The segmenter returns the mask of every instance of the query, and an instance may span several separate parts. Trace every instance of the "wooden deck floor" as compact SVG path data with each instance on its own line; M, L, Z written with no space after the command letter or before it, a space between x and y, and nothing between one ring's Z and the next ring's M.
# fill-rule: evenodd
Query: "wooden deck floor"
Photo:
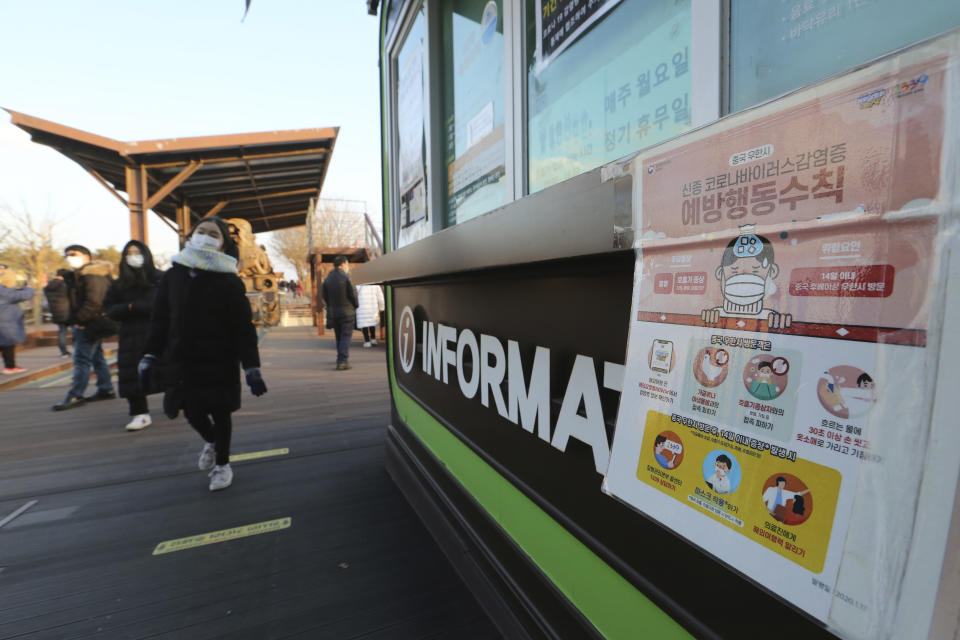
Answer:
M335 352L330 338L314 338L310 328L270 329L261 347L264 375L271 392L259 399L244 395L244 408L234 416L233 455L289 448L289 453L233 463L235 484L224 492L209 493L206 474L195 468L201 442L182 418L170 421L153 411L155 424L139 433L125 433L126 401L104 401L58 414L49 408L65 394L65 386L0 391L0 521L28 503L30 508L0 527L0 638L414 638L495 638L499 636L384 470L384 428L389 419L384 348L362 349L355 341L350 372L333 372ZM290 527L156 555L159 543L219 531L250 532L243 527L268 521L288 522Z

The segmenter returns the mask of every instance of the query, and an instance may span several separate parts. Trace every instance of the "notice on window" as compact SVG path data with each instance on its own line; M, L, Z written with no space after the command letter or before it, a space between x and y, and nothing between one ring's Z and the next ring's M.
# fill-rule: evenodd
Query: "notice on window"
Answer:
M593 24L618 4L621 0L538 0L538 9L536 23L537 46L536 51L537 64L535 72L539 73L549 65L549 63Z
M569 87L559 94L551 89L560 71L559 66L542 76L544 82L531 85L528 153L530 190L536 191L687 131L691 121L690 31L691 12L688 4L676 4L669 19L646 32L636 34L625 48L612 47L594 38L603 29L603 40L613 40L615 33L610 24L598 24L596 32L566 54L575 57L578 67L577 77L562 79Z
M400 71L398 86L398 115L400 192L407 192L413 184L422 178L424 170L423 153L423 77L422 44L418 41L406 60L404 66Z
M625 379L605 491L649 515L811 615L852 637L880 637L888 603L897 601L915 519L927 447L937 355L930 347L938 332L931 310L941 296L945 263L938 251L952 197L939 181L948 145L944 145L948 65L942 57L911 66L895 64L848 78L752 116L746 114L637 160L635 176L642 194L641 235Z

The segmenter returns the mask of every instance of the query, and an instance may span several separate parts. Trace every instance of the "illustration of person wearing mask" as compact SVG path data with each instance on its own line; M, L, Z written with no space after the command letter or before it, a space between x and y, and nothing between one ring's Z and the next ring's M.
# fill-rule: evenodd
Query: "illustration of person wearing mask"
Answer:
M770 400L775 399L778 395L778 390L776 385L773 380L773 372L772 363L767 361L762 361L757 366L757 376L751 384L748 390L751 395L761 400Z
M744 225L739 236L730 241L723 253L720 265L714 274L721 284L723 304L715 308L705 309L701 312L701 319L708 324L718 324L721 318L727 317L766 320L770 329L785 329L791 326L791 314L783 314L763 306L765 296L780 270L774 259L774 250L770 241L764 237L753 233L753 225Z
M732 489L729 474L732 468L732 460L726 454L719 454L716 459L714 465L715 472L707 480L705 484L718 494L726 494L731 493Z

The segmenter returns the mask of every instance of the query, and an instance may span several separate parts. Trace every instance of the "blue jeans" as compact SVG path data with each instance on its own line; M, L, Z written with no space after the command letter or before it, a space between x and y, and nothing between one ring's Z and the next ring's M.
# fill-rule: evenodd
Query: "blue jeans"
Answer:
M90 379L91 368L95 373L97 380L97 390L104 392L112 391L113 389L110 371L103 353L101 340L87 341L84 336L84 329L77 327L73 327L74 357L73 381L67 397L82 398L85 392Z
M339 320L334 322L334 326L337 348L337 363L346 362L349 357L349 349L352 338L355 318L348 318Z
M58 334L57 343L61 354L66 355L68 352L66 341L67 343L67 325L63 324L58 324Z

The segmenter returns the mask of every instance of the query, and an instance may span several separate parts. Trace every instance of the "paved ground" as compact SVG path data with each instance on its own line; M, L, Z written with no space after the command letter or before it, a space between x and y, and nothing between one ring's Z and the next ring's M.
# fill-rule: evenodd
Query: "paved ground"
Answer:
M350 372L334 372L333 339L312 337L312 328L271 329L261 348L269 394L259 399L244 395L244 408L235 415L233 455L287 449L287 453L234 462L235 484L224 492L209 493L206 474L195 469L200 441L181 418L171 421L153 414L158 423L136 434L122 431L127 419L124 401L100 402L58 414L48 408L64 394L62 386L18 388L0 394L0 523L28 504L29 508L0 526L0 638L458 638L499 637L384 471L383 439L388 409L384 348L364 349L355 341Z

